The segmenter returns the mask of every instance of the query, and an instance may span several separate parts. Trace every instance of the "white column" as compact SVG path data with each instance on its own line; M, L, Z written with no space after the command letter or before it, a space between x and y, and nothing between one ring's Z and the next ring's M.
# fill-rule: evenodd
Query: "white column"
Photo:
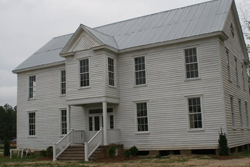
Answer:
M104 145L108 145L107 132L107 102L104 102L102 103L103 107L103 137L104 139L103 138L104 144Z
M66 116L67 120L67 134L69 132L71 128L70 123L71 117L70 112L70 108L71 108L68 104L67 108L67 112L66 110L67 118Z

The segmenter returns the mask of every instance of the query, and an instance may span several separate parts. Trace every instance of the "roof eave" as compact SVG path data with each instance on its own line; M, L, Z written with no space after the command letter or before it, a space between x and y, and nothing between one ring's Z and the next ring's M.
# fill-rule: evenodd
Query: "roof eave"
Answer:
M27 68L14 70L13 69L12 73L17 74L23 72L27 72L28 71L40 69L45 68L56 66L65 64L65 60L62 61L53 63L40 65Z

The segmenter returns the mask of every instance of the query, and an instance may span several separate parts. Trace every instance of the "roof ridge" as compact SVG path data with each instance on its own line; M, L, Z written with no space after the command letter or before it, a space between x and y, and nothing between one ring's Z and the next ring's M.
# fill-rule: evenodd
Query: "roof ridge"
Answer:
M93 29L97 29L103 27L115 24L124 22L140 18L151 16L156 15L162 13L168 12L180 9L188 8L189 7L203 4L208 3L209 3L217 1L221 1L219 0L211 0L204 2L191 5L187 6L185 6L181 7L168 10L155 13L150 14L137 17L133 18L120 21L111 23L104 25L93 28Z

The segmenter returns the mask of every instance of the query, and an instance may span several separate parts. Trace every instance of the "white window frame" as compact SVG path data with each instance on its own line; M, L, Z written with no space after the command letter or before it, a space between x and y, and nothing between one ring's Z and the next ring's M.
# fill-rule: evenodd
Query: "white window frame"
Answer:
M36 85L37 81L37 75L29 75L28 78L28 99L36 99L36 95L37 83ZM32 86L30 86L30 81L31 83L30 79L31 77L35 77L35 83L34 80ZM32 87L32 97L29 95L31 94L30 90Z
M146 86L147 84L147 66L146 59L146 55L136 55L138 56L133 56L133 69L134 83L134 87ZM135 59L138 58L142 58L140 57L144 57L144 63L145 69L144 70L140 70L136 71L136 66L135 68L136 63L135 65ZM145 83L141 84L136 84L136 72L140 72L141 71L145 71Z
M235 125L235 118L234 105L234 101L233 96L230 96L230 106L231 112L232 118L231 116L232 120L232 128L235 129L236 128Z
M67 70L64 69L60 70L60 94L62 95L66 95L66 89L67 91L66 86L66 71ZM62 73L64 70L65 72L65 81L62 81L62 76L63 78ZM63 89L62 84L65 84L65 93L63 93Z
M235 66L236 80L237 86L241 86L239 84L239 80L238 67L238 61L236 56L235 58Z
M66 108L64 109L60 109L60 128L61 126L60 130L60 134L62 135L66 135L68 132L68 127L67 129L68 125L67 119L68 121L67 109ZM63 133L63 124L66 124L66 133ZM63 116L63 112L65 111L65 115L66 121L62 121Z
M28 113L28 122L27 120L28 124L28 137L36 137L37 133L37 129L36 131L37 128L36 123L37 121L36 116L37 118L36 114L37 116L35 109L34 111L30 111L26 112ZM30 121L30 114L34 114L34 123L31 124L34 125L35 128L32 130L34 130L34 134L30 134L30 131L33 129L30 129L30 124L31 126Z
M112 87L115 87L116 85L115 81L116 81L115 73L116 75L115 70L116 70L115 67L115 59L111 57L108 56L108 62L107 60L108 64L108 85ZM109 59L113 60L113 71L110 71L109 68ZM110 73L113 74L113 79L114 85L111 85L109 81L110 81L110 74L109 76Z
M248 103L249 102L245 101L245 105L246 119L246 126L249 130L249 116L248 107Z
M242 105L241 107L242 103L241 105L241 99L238 99L239 110L240 120L240 126L242 130L243 128L243 120L242 109Z
M91 85L90 80L90 58L88 57L83 57L85 58L78 59L79 63L79 68L78 66L79 74L79 81L78 84L79 82L79 86L80 90L82 88L90 88L90 83ZM81 86L81 74L84 74L87 73L89 74L89 79L88 77L89 81L89 85L87 86ZM88 72L82 73L80 71L81 65L81 61L84 60L88 60Z
M199 63L200 65L199 60L199 50L198 46L192 46L184 48L183 49L183 58L184 62L183 60L184 68L184 75L185 81L194 80L200 79L201 78L200 76L200 72ZM197 63L198 77L188 78L187 75L187 67L185 50L189 50L190 49L196 49L196 55Z
M149 121L149 107L148 100L144 100L142 101L138 101L134 102L135 119L135 133L138 134L148 134L150 133L150 129L149 126L150 128ZM146 103L147 111L147 117L146 115L147 119L147 131L139 131L138 128L138 123L137 108L137 104L141 104L139 103Z
M201 94L197 94L199 95L195 95L185 96L186 100L186 104L187 116L188 127L188 131L201 131L205 130L204 123L204 117L203 102L203 95ZM201 113L200 111L201 115L202 127L200 128L191 128L190 120L189 105L189 101L187 100L192 99L194 98L200 98L200 105Z
M231 73L230 60L230 53L228 49L226 49L227 63L227 68L228 76L228 80L231 81Z

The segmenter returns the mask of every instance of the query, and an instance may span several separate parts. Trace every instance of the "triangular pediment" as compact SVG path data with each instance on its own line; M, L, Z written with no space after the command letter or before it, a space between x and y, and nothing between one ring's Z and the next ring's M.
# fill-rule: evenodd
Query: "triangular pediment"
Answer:
M90 33L89 32L87 29L85 29L83 25L80 25L79 27L72 36L70 40L67 43L62 50L60 54L61 56L76 52L90 49L104 44L98 39Z

